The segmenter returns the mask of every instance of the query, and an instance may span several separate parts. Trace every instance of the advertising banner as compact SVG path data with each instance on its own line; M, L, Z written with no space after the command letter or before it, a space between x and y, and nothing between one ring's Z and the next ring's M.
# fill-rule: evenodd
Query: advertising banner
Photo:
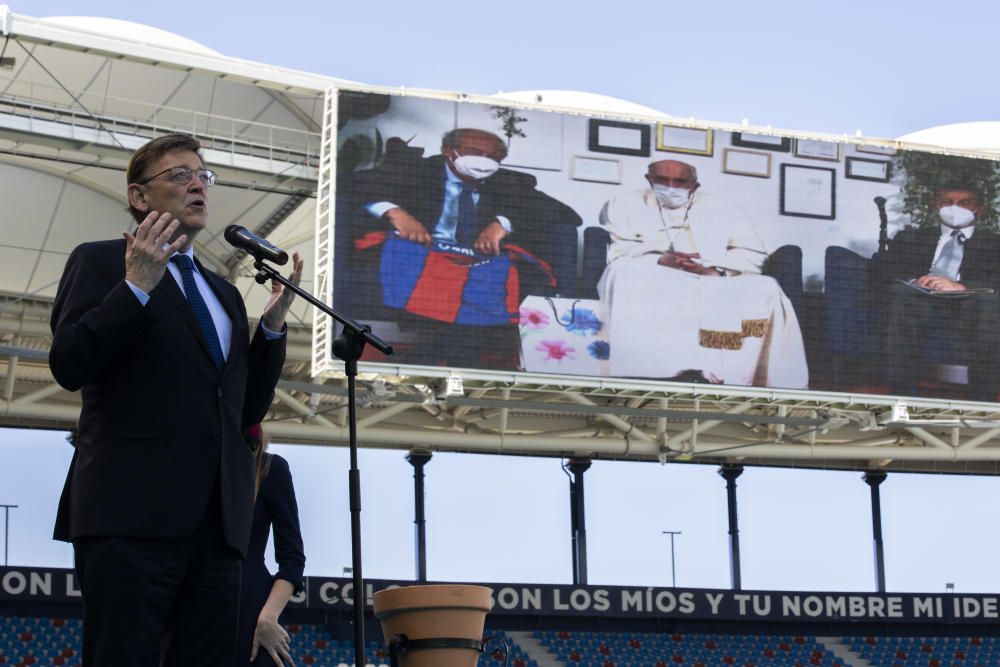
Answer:
M374 328L395 347L394 364L612 379L639 379L753 387L995 401L998 388L996 333L1000 324L1000 235L995 204L1000 178L995 161L847 142L730 131L691 123L641 122L464 101L341 90L337 107L334 305Z
M741 621L810 622L995 624L1000 616L1000 596L979 594L905 594L850 592L796 592L613 586L492 583L476 583L493 589L493 608L490 615L599 616L630 618L660 618ZM0 602L71 602L80 600L80 593L73 571L68 569L0 567ZM349 611L355 600L352 580L347 578L306 577L305 590L292 598L289 607ZM386 588L413 585L413 581L393 580L366 580L365 605L371 608L373 593Z

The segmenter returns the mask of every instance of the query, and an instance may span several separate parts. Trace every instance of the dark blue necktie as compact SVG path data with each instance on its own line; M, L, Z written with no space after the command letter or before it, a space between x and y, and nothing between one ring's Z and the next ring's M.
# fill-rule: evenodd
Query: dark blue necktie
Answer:
M458 203L458 217L456 231L456 241L458 245L467 246L471 247L476 239L479 231L476 222L476 208L473 193L475 189L473 186L463 183L461 192Z
M180 270L187 299L204 337L208 345L211 356L217 367L221 369L225 361L217 331L207 305L200 293L194 278L194 265L192 259L186 255L176 254L170 260L175 263Z

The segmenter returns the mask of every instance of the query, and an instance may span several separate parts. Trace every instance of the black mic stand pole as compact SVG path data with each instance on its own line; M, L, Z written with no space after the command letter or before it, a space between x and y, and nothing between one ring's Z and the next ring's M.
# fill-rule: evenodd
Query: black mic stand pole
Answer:
M264 263L260 257L255 255L256 282L262 284L271 279L277 281L343 325L342 333L334 339L332 353L345 362L345 371L348 381L348 413L350 455L349 488L351 518L355 667L365 667L364 616L366 597L362 576L361 529L360 515L361 510L360 475L357 460L357 423L356 390L357 361L361 358L366 342L385 354L392 355L392 347L372 333L370 325L362 325L344 316L285 278L272 267Z

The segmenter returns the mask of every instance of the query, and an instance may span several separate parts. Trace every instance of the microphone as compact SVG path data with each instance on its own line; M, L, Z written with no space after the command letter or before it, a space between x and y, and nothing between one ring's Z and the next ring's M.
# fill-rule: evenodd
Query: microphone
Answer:
M289 258L287 253L269 242L253 233L244 227L235 224L227 226L223 235L228 243L247 252L259 260L267 260L279 265L287 264Z

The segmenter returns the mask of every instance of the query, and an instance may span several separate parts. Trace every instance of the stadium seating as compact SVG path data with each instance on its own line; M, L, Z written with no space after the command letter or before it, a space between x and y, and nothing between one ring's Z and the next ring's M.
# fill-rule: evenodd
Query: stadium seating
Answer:
M1000 639L985 637L869 637L844 637L843 642L854 652L870 662L874 667L994 667L1000 664Z
M830 639L792 635L740 635L685 633L534 631L534 639L554 658L568 667L848 667L828 646ZM1000 663L1000 637L916 637L870 636L841 638L842 647L874 667L997 667ZM79 667L82 627L80 619L21 617L0 617L0 667ZM297 664L312 667L348 667L355 661L352 638L335 638L321 625L290 624L291 652ZM504 643L509 649L509 667L539 667L540 655L532 655L508 633L488 627L485 634L495 639L480 656L477 667L504 667ZM366 662L373 667L389 667L388 650L381 641L371 641L366 648Z
M80 619L20 617L0 617L0 667L79 667L82 636L82 623ZM351 638L335 639L320 625L288 624L287 628L291 638L291 652L297 664L309 667L339 667L354 664L354 644ZM486 634L507 642L510 647L510 667L538 667L536 663L502 631L488 629ZM389 660L388 651L382 643L373 641L366 646L366 663L375 667L387 667ZM502 643L492 642L488 645L490 652L480 655L479 667L492 667L503 663Z
M571 667L836 667L844 667L844 663L814 638L798 636L769 636L680 633L666 634L636 633L578 633L546 631L536 631L535 636L556 658Z
M19 617L0 617L0 666L76 667L80 665L80 652L82 625L79 619Z

